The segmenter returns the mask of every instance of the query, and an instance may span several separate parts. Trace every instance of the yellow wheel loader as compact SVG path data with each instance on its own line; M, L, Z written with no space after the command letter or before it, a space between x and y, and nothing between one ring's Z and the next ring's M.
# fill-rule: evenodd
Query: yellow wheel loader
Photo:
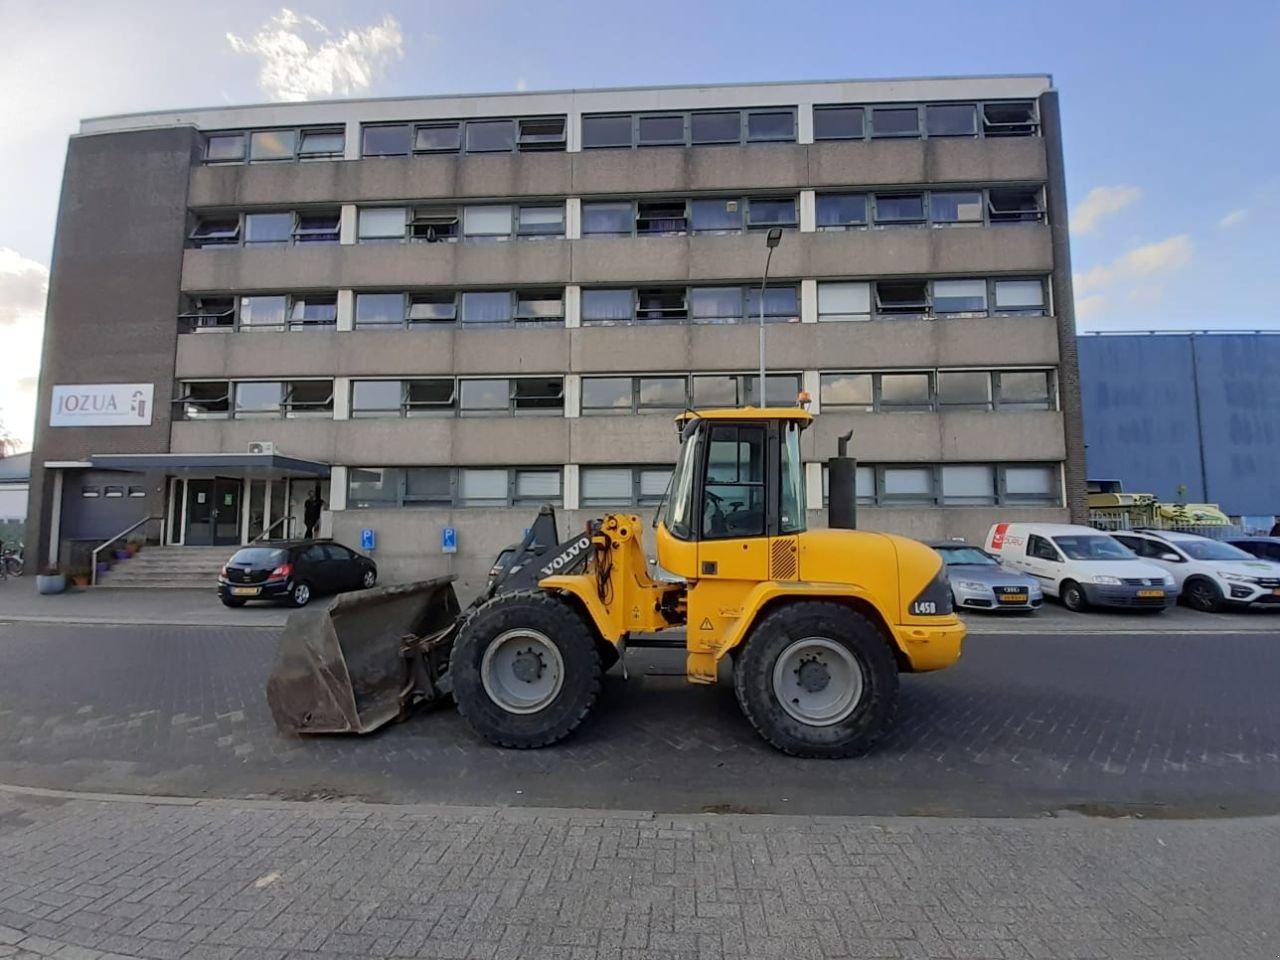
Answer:
M481 737L507 748L543 748L567 737L587 717L601 690L602 674L633 646L683 648L689 682L716 684L727 658L740 708L764 739L789 755L839 758L863 752L886 730L895 712L899 673L947 668L959 657L965 629L954 614L943 565L935 551L912 539L854 530L854 462L842 457L831 460L829 529L807 530L800 438L812 415L796 407L688 412L677 419L682 449L656 523L657 566L651 571L642 544L643 521L635 515L611 514L591 522L579 536L561 544L551 507L544 507L523 541L500 560L483 595L461 612L448 578L341 596L326 608L291 615L267 693L277 725L287 733L366 732L404 715L415 704L452 696L461 715Z

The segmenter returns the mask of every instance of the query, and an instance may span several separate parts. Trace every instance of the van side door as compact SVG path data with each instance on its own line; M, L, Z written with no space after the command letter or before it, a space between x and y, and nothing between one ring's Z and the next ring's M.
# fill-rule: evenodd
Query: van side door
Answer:
M1061 579L1062 559L1060 553L1048 538L1031 533L1027 539L1024 567L1026 571L1040 581L1043 591L1055 597L1058 593L1057 585Z

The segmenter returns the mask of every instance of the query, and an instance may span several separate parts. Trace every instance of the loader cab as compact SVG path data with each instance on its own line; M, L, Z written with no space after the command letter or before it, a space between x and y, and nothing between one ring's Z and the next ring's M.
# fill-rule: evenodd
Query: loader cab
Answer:
M679 420L682 448L673 474L671 492L659 518L658 551L662 567L690 582L706 578L742 580L796 579L794 537L805 530L804 470L800 452L800 435L812 418L802 409L717 410L684 414Z

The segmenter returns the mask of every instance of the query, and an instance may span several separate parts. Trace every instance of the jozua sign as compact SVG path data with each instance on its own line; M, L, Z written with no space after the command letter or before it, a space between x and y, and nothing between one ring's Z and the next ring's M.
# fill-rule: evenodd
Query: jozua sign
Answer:
M54 385L52 389L50 423L51 427L86 426L148 426L152 423L154 385L150 383L102 384Z

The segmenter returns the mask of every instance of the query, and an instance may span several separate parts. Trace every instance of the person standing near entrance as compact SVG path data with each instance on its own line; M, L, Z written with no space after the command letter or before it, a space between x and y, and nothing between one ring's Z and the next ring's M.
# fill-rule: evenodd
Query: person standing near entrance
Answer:
M305 538L310 539L317 533L322 509L324 505L319 485L316 485L304 504Z

